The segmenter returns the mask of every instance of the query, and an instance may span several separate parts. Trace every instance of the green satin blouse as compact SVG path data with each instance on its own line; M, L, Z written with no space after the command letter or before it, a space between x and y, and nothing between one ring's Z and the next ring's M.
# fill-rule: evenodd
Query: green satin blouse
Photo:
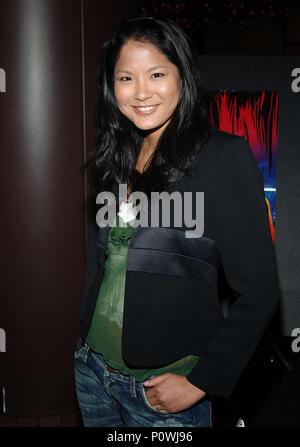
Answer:
M133 375L137 381L143 381L151 375L160 375L168 372L183 375L187 375L198 361L199 357L194 355L188 355L176 361L159 368L147 369L138 368L132 369L128 367L122 355L121 343L126 270L128 251L128 245L131 237L132 227L129 222L125 223L121 216L117 214L113 225L109 231L106 250L107 257L105 263L103 277L96 306L89 331L86 340L89 346L95 351L102 354L107 364L127 375ZM121 219L124 226L120 226Z

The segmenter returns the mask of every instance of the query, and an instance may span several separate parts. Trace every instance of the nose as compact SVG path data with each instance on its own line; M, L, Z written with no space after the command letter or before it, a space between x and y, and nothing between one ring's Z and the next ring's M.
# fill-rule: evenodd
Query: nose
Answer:
M136 83L135 98L136 100L140 101L144 101L147 99L152 97L153 93L148 83L146 83L148 82L143 80Z

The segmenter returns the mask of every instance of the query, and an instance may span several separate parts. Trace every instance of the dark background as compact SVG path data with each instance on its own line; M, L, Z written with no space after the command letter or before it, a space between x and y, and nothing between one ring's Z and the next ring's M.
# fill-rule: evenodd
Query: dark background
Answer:
M81 168L91 147L94 133L94 110L97 98L96 77L96 61L101 45L121 19L145 11L160 11L175 19L193 39L199 51L199 62L204 81L209 89L279 90L279 141L277 175L277 196L275 236L282 294L282 305L253 359L239 383L232 402L215 399L214 421L216 426L235 425L236 416L243 416L249 426L279 426L300 425L297 407L300 393L298 384L300 375L298 355L291 351L291 329L300 326L300 308L298 301L300 284L297 268L299 264L299 236L297 231L300 213L299 186L299 134L300 94L290 92L291 68L300 67L299 1L206 1L162 2L78 0L0 0L0 67L6 71L6 93L0 93L1 202L1 236L0 327L6 331L6 353L0 353L0 385L5 387L6 414L0 417L0 425L37 426L81 426L81 421L75 397L73 370L73 353L79 333L79 321L87 240L88 218L85 205L87 194L86 178Z

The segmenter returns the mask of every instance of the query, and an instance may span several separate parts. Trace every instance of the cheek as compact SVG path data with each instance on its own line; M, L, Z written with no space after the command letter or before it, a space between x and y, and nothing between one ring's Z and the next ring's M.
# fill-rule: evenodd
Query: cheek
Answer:
M128 101L129 95L127 89L121 88L119 87L115 87L114 91L115 97L119 106L126 105L126 104Z
M177 101L179 97L180 92L178 84L176 82L172 82L161 86L160 90L160 94L170 101L170 102Z

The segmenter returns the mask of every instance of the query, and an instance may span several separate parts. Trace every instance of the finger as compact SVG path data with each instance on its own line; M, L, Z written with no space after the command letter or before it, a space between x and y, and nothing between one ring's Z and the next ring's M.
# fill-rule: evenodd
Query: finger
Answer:
M148 394L148 392L146 392L146 397L150 405L153 406L160 405L160 404L157 397L155 393Z
M158 403L157 399L153 398L151 399L147 399L150 405L154 407L158 406L156 405L160 406L159 401Z
M155 390L148 390L146 391L145 392L145 393L147 397L148 401L150 399L156 398L156 394Z
M148 380L149 381L144 382L144 385L148 386L152 386L157 384L164 380L169 376L172 375L169 373L165 373L160 375Z
M162 404L158 402L156 398L151 398L153 399L148 399L149 404L154 408L158 410L163 412L167 412L167 410L165 410L165 409L162 405Z

